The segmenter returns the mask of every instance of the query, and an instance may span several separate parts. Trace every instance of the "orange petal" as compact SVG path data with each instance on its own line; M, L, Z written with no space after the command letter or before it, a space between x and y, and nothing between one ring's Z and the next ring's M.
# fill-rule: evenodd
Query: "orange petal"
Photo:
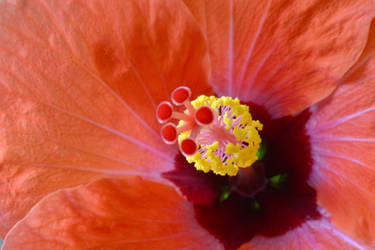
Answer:
M203 1L185 0L186 4L201 25L202 29L205 33L208 44L212 73L212 83L215 87L215 91L221 95L235 96L246 102L250 101L265 106L274 117L295 113L326 97L339 83L338 81L355 61L366 44L369 24L374 14L375 6L372 0L327 1L323 0L310 0L306 1L292 0L273 1L269 0L245 1L209 0Z
M169 185L158 184L136 177L123 179L104 179L82 187L57 192L45 198L32 209L30 213L11 230L4 241L4 249L151 249L178 249L185 248L216 249L220 244L195 222L193 204L188 202Z
M310 183L318 190L318 202L332 215L333 221L337 226L350 234L367 242L375 242L375 230L374 226L375 216L375 94L375 20L371 28L369 41L360 60L346 76L347 82L336 90L331 97L312 108L313 114L308 126L308 130L311 135L312 151L315 162Z
M30 208L47 194L63 187L72 187L83 183L87 183L99 177L99 175L95 173L84 171L79 171L68 169L56 169L53 171L47 168L18 166L16 165L7 164L0 167L0 195L1 199L0 206L0 234L1 238L4 238L6 234L15 223L26 215ZM70 175L70 179L66 177Z
M2 234L29 209L40 197L59 188L73 185L71 179L77 178L76 184L90 180L81 177L81 171L69 171L65 169L87 170L116 175L141 174L148 175L149 171L161 171L173 168L172 157L178 148L165 145L160 138L154 109L159 102L168 98L169 93L178 85L185 84L191 88L195 95L209 92L207 68L207 56L204 38L194 19L181 2L172 0L116 1L52 1L36 1L31 4L23 1L1 1L0 6L0 114L0 147L1 179L9 179L16 171L19 177L12 179L12 192L3 194L0 199L0 216L4 218L11 214L18 215L5 223L5 228L0 224ZM41 182L29 184L39 192L35 193L23 187L33 180L38 180L49 175L50 180L59 179L55 186ZM24 203L26 198L32 202Z
M239 249L244 250L248 249L257 250L265 250L278 249L282 250L295 249L313 250L318 249L343 249L344 246L347 249L370 249L370 246L356 241L343 233L334 226L329 220L329 219L325 217L319 220L312 220L308 221L297 228L285 234L278 237L270 238L259 236L256 237L250 242L244 245Z

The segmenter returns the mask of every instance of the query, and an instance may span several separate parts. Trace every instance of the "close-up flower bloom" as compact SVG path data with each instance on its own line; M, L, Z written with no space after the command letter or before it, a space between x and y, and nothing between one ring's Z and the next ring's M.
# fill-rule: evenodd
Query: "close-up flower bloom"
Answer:
M0 235L4 249L346 249L375 249L375 0L89 0L2 0L0 4Z

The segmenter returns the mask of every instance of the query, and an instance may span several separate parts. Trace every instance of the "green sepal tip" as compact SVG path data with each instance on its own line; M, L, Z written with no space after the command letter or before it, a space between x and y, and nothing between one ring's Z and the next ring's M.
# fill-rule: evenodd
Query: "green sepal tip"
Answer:
M272 188L279 189L285 186L286 182L288 178L288 174L284 173L284 174L275 175L269 179L269 184Z
M258 158L258 160L262 160L265 157L267 149L266 151L266 147L264 143L261 143L259 146L259 148L256 154Z
M231 194L231 190L230 190L229 186L224 186L221 190L220 196L219 198L219 202L221 203L228 199L229 198Z

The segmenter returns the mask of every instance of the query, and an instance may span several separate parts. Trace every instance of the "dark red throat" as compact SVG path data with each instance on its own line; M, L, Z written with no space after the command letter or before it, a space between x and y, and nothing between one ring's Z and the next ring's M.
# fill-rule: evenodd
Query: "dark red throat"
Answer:
M249 107L254 120L259 120L265 126L261 133L262 141L266 147L267 152L264 158L256 163L261 166L266 181L278 175L286 176L286 182L278 186L272 186L269 181L266 186L258 190L253 190L255 186L259 189L259 185L249 182L248 186L241 182L241 189L243 188L253 195L244 195L240 190L231 177L223 177L211 173L207 174L198 171L186 161L184 157L180 154L176 156L174 170L163 174L165 178L169 179L177 185L188 200L194 203L196 219L206 230L222 242L226 249L236 249L257 235L268 237L274 237L282 235L289 231L294 229L306 221L319 219L321 215L318 211L316 201L316 191L307 184L313 162L310 148L309 137L306 133L305 126L311 114L308 109L296 116L290 116L274 120L262 107L249 103ZM239 191L232 191L228 198L223 201L222 197L224 190L235 190Z

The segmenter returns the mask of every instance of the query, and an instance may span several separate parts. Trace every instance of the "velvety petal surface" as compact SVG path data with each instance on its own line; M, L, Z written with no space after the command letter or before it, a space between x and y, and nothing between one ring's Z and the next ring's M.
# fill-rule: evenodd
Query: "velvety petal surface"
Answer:
M188 202L169 185L159 184L136 177L123 179L106 179L95 182L89 185L63 191L59 191L47 197L35 206L28 215L13 228L7 236L4 243L4 249L124 249L180 249L184 248L193 249L218 249L221 245L195 222L193 204Z
M252 102L264 106L275 117L296 113L327 96L339 84L339 80L358 58L366 43L369 25L374 14L375 6L374 2L370 0L347 0L343 1L329 0L310 0L306 1L292 0L283 0L279 1L265 0L248 1L244 0L232 0L204 1L184 0L186 4L201 25L206 37L209 50L211 66L211 82L217 94L238 97L245 102Z
M37 167L6 164L1 166L0 175L0 194L1 198L0 209L0 232L1 238L4 238L9 229L20 219L24 217L31 207L47 194L63 187L71 187L92 181L99 177L99 174L91 172L68 169L62 169L58 168L53 171L49 169Z
M52 1L37 0L33 1L0 1L0 137L0 173L1 187L0 204L1 236L34 204L44 195L57 189L87 182L95 178L92 173L82 174L82 169L107 174L125 175L130 174L149 175L149 171L164 171L173 167L172 158L177 148L167 146L161 141L155 116L155 108L158 103L168 98L170 92L177 86L187 84L195 94L209 93L207 69L207 57L205 40L197 24L182 2L173 0L115 1Z
M353 236L367 242L374 243L375 239L375 154L375 61L375 22L373 22L370 33L370 38L366 48L358 63L345 76L346 82L328 99L311 108L312 117L307 127L311 136L313 158L315 162L310 182L318 192L318 201L332 216L333 222L341 229Z

